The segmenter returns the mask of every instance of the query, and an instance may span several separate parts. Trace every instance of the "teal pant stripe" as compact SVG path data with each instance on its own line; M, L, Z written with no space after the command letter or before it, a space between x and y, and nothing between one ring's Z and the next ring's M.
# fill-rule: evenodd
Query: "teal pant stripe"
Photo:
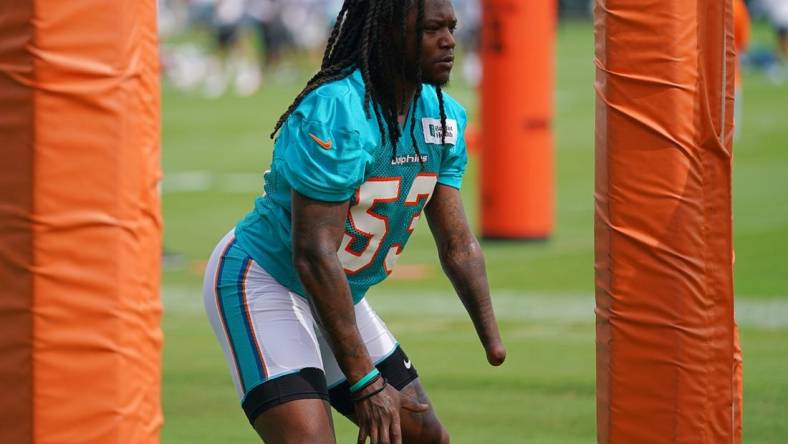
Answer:
M246 276L252 264L251 260L237 245L234 239L230 246L220 260L216 290L220 312L228 339L232 348L243 392L245 393L251 388L266 379L266 372L261 350L258 346L253 334L251 319L246 298L245 283Z

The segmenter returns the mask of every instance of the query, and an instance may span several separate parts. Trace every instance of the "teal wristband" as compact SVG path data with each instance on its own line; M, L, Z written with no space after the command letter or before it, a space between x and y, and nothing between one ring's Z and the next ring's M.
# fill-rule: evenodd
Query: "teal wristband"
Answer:
M378 368L373 368L370 372L350 387L350 392L354 393L362 389L368 385L368 383L380 375Z

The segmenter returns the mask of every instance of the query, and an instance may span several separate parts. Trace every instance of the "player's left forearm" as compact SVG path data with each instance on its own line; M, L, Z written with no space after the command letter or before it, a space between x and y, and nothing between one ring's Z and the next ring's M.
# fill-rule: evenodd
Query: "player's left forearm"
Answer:
M505 358L506 352L502 343L490 297L483 255L479 244L468 225L459 190L453 187L439 184L435 188L433 197L425 208L427 219L435 240L442 266L469 314L472 320L486 352L488 361L493 365L500 365Z
M468 235L466 239L455 243L453 247L442 249L440 253L441 264L467 311L473 323L491 364L498 365L504 361L505 353L490 296L484 258L480 245L473 235Z

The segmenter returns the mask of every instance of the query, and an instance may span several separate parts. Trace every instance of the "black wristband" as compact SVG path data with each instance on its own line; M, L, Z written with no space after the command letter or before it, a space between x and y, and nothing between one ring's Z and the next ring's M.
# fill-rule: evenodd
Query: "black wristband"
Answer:
M356 403L365 400L374 396L380 393L385 389L387 385L387 382L384 377L383 381L383 385L380 388L361 396L353 398L352 400Z

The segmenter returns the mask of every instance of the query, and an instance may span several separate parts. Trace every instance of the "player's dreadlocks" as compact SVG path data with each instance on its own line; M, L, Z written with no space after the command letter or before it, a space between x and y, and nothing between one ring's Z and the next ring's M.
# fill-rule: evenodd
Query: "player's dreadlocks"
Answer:
M417 87L410 113L411 124L410 139L418 158L422 158L419 151L414 132L415 124L415 110L421 95L422 74L421 67L421 51L423 35L424 0L345 0L330 34L319 72L312 77L284 114L279 119L271 135L272 139L286 120L307 94L324 84L347 77L356 68L360 69L365 86L364 110L368 119L371 107L374 111L383 146L388 139L392 145L395 158L401 133L398 117L402 104L397 102L395 85L397 80L414 76ZM406 17L412 7L416 7L415 42L415 67L406 66L405 51L409 41L406 35ZM443 144L446 136L446 117L441 87L436 87L439 101ZM392 40L392 34L401 36L399 41Z

